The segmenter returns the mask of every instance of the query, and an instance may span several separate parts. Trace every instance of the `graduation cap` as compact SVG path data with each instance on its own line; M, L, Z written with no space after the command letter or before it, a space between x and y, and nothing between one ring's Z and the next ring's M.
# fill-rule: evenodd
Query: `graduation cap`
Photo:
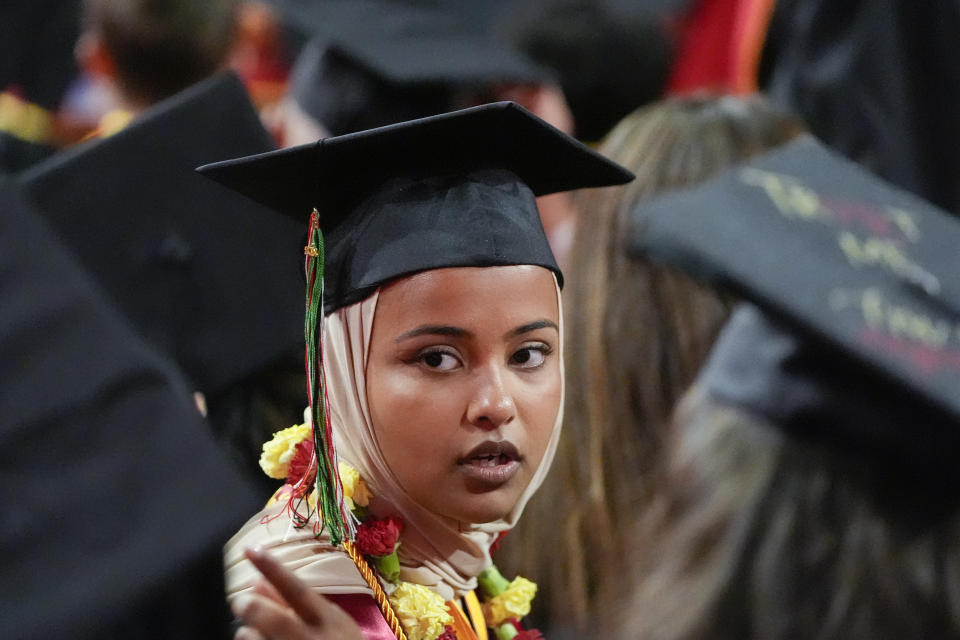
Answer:
M857 450L870 450L915 462L953 458L960 440L960 314L960 221L918 198L889 185L827 149L811 137L804 137L692 189L675 192L638 206L632 248L638 253L668 264L750 301L755 307L738 310L722 334L700 380L712 395L756 411L791 431Z
M75 252L147 340L175 358L197 388L206 393L214 393L302 344L302 284L289 276L298 268L291 249L302 245L302 227L195 174L194 167L217 158L263 152L274 148L237 77L225 74L199 84L155 106L118 134L53 158L23 174L23 183L65 244Z
M64 247L58 244L51 229L8 184L0 183L0 376L4 380L0 395L0 551L4 558L0 572L0 628L3 638L224 637L228 616L223 599L221 544L255 508L254 496L218 450L172 364L148 347Z
M539 83L554 80L552 72L537 65L516 49L489 36L473 32L448 13L409 6L380 3L330 3L315 10L325 17L323 27L314 28L313 38L301 52L291 74L289 93L302 109L335 135L450 111L475 95L486 102L490 86L499 83Z
M326 41L385 81L396 84L445 83L461 85L485 82L541 82L553 78L553 72L538 65L514 48L489 36L474 32L453 14L446 11L382 3L334 3L324 12L325 28L314 32L314 41ZM335 19L331 14L344 14Z
M386 281L415 272L442 267L536 264L560 274L539 219L535 197L553 192L626 183L633 178L631 173L511 102L501 102L341 136L257 156L220 162L199 168L205 175L293 218L305 221L313 208L318 209L326 243L325 308L327 312L362 299Z
M280 21L287 28L295 43L303 44L313 37L322 35L335 38L346 39L348 34L386 32L399 22L416 24L425 18L429 20L441 18L457 26L458 31L466 33L478 33L485 25L463 19L464 13L461 9L447 6L442 2L434 0L266 0L266 4L272 7Z

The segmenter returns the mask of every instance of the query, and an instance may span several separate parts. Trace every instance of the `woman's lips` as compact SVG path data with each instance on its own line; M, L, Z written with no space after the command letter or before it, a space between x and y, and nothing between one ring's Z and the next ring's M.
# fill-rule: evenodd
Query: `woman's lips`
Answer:
M482 491L495 489L509 481L519 469L521 458L518 451L514 445L508 441L488 441L479 445L458 460L458 467L476 489Z

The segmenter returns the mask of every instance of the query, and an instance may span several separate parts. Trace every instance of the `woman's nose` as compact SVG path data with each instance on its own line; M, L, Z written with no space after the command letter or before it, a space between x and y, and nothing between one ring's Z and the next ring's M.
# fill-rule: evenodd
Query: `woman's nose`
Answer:
M477 373L475 390L467 409L467 418L470 423L485 429L495 429L511 421L516 415L516 406L504 375L497 367L491 367Z

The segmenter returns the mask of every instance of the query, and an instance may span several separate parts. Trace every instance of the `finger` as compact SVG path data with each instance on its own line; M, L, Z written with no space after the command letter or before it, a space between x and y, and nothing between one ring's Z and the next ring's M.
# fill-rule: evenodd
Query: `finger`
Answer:
M288 628L297 631L305 631L301 625L301 621L313 628L309 637L317 638L316 633L339 640L363 640L363 634L351 616L342 609L319 594L312 591L291 572L266 554L258 550L247 549L245 553L247 557L262 573L265 581L263 585L271 585L284 604L279 605L263 596L253 596L287 613L291 621ZM269 636L277 635L273 628L268 629L260 628Z
M266 637L258 631L248 626L243 626L238 629L234 635L234 640L266 640Z
M283 606L289 606L280 593L263 577L259 577L255 582L253 588L254 593L261 595Z
M246 549L245 555L289 606L309 625L321 625L330 607L334 606L312 591L296 576L268 555L258 550Z
M246 624L266 637L277 638L295 638L302 637L303 625L293 614L289 609L258 595L249 595L245 594L235 598L231 604L231 608L234 614L243 620Z

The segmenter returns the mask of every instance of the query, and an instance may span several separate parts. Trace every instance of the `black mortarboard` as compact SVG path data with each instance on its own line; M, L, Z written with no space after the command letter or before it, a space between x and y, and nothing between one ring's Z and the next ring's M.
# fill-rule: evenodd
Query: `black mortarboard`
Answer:
M676 192L637 207L636 251L668 263L745 298L763 311L739 310L720 339L700 380L712 394L760 412L790 430L862 449L872 448L912 460L954 454L960 442L960 261L960 222L920 199L888 185L806 136L695 188Z
M535 196L566 190L626 183L633 174L512 103L502 102L332 138L263 155L221 162L199 168L202 173L283 213L303 221L316 206L327 242L325 289L326 312L362 299L384 282L414 272L443 267L531 264L547 267L560 275L540 222Z
M195 174L196 165L226 156L264 152L274 148L238 79L231 74L207 80L155 106L118 134L54 158L24 174L23 182L66 245L75 251L83 265L94 274L147 340L175 358L202 392L215 392L303 343L302 287L290 274L298 265L291 257L292 248L302 245L303 228Z
M325 27L314 32L314 40L326 41L387 82L398 84L431 83L463 84L485 82L541 82L553 78L553 73L506 44L473 31L452 13L380 2L355 3L332 3L324 12Z
M335 135L441 113L466 105L461 101L479 97L481 101L489 100L491 86L501 83L542 83L553 79L553 74L507 44L471 30L449 12L379 2L339 3L323 4L314 10L324 16L323 27L315 29L312 40L299 55L291 75L289 93L304 111Z
M224 637L228 616L223 600L221 545L256 505L251 493L221 454L172 365L149 348L107 300L94 281L56 241L53 233L9 186L0 184L0 407L0 552L4 558L0 572L0 634L3 638Z

